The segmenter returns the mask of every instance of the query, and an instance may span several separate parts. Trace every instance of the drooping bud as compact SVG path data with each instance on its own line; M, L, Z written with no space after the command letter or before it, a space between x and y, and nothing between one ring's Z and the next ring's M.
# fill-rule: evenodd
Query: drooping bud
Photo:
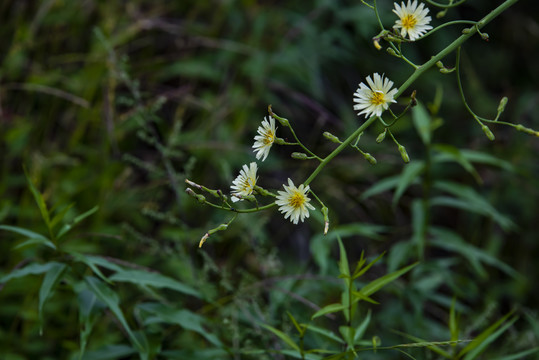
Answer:
M375 165L377 164L377 160L369 153L365 153L363 154L365 158L371 165Z
M206 233L201 239L199 243L199 248L203 247L202 246L206 241L209 237L209 233Z
M307 160L308 158L307 154L299 152L293 152L291 155L292 158L298 160Z
M378 135L376 139L376 143L381 143L385 138L387 131L387 127L383 132Z
M377 50L381 50L382 48L382 47L379 42L379 39L378 38L374 38L373 41L373 43L375 47Z
M393 55L391 56L399 57L399 56L395 51L393 48L389 47L386 50L388 54Z
M495 136L494 135L491 131L485 124L481 125L482 130L490 141L494 141L495 140Z
M327 131L323 133L323 136L327 139L334 143L342 144L340 143L342 143L339 138Z
M278 144L279 145L285 145L286 143L286 141L284 139L277 137L274 139L274 143Z
M404 162L407 163L411 162L408 154L404 146L403 146L399 144L398 147L398 149Z
M205 203L206 199L203 195L199 194L198 194L195 192L190 188L186 188L186 193L191 196L198 200L201 203Z
M489 41L489 35L486 33L481 33L480 35L483 40L488 41Z

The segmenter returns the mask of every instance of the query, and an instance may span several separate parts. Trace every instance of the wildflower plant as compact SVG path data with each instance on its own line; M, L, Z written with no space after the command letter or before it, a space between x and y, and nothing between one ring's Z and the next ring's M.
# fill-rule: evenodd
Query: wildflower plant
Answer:
M313 190L311 184L325 167L345 149L356 149L372 166L377 164L376 158L360 147L361 138L369 127L377 123L383 128L375 140L378 144L388 137L393 142L404 163L410 163L410 157L404 145L400 144L392 130L393 126L411 111L425 146L430 147L431 128L424 109L417 99L422 96L410 88L427 70L437 67L442 74L454 73L464 106L479 125L489 140L496 139L489 126L507 126L537 137L539 132L521 125L499 120L508 101L506 97L502 97L494 120L476 115L466 101L460 76L460 48L476 34L483 40L488 40L488 35L481 30L519 0L506 0L479 20L459 20L436 24L429 15L430 10L427 5L441 8L436 21L440 21L448 10L462 3L451 1L446 5L430 1L424 3L417 0L399 3L395 2L392 13L396 18L381 18L376 0L371 3L361 0L363 4L372 9L380 28L378 34L372 38L375 50L380 50L385 46L388 55L397 57L413 69L412 74L397 87L386 74L392 69L379 69L359 84L350 106L362 119L358 119L359 127L342 140L329 132L322 133L324 138L338 146L325 156L317 154L301 141L294 130L293 122L274 113L270 104L268 108L269 118L265 117L258 129L253 148L257 160L264 161L270 154L271 146L292 146L300 150L291 152L291 158L301 161L314 161L317 167L301 182L292 182L291 177L298 179L297 175L288 177L287 184L283 184L284 190L273 191L262 187L265 181L262 174L259 185L256 181L256 164L244 165L240 175L234 180L232 196L234 203L239 198L251 196L267 198L248 208L232 207L220 190L208 189L191 181L186 182L194 188L210 194L219 202L210 201L188 187L187 192L204 204L233 213L233 218L204 234L200 246L215 232L227 229L237 215L269 210L275 207L295 225L310 217L310 212L319 210L324 220L323 235L330 233L329 209ZM336 312L343 311L348 323L342 334L347 345L345 353L334 352L335 357L356 354L363 344L352 326L354 304L360 301L376 302L368 296L376 289L404 274L414 266L409 266L377 280L357 292L352 281L366 271L372 263L362 270L366 260L361 258L355 273L350 273L341 242L341 276L347 279L347 290L341 303L328 305L317 312L313 318ZM423 39L444 28L463 25L462 34L443 49L422 64L416 64L406 56L407 47L415 46ZM268 325L264 326L296 350L295 356L305 358L306 351L303 347L303 337L309 328L309 324L300 324L289 314L300 336L301 345L297 345L293 340L279 330ZM401 193L412 180L426 169L424 163L414 163L404 170ZM428 220L428 216L423 214L423 232L418 235L418 259L423 257ZM280 123L282 131L288 131L295 141L289 142L276 136L276 121ZM441 62L452 54L456 55L454 68L445 67ZM474 346L467 346L460 352L459 357L472 350ZM442 344L456 346L460 341L455 337L452 342ZM320 207L311 205L311 198L318 203ZM429 212L428 205L421 210L425 214ZM377 348L377 343L373 341L373 350ZM462 166L470 167L461 159ZM445 187L451 192L456 188ZM403 95L407 97L397 102ZM367 326L363 322L359 327Z

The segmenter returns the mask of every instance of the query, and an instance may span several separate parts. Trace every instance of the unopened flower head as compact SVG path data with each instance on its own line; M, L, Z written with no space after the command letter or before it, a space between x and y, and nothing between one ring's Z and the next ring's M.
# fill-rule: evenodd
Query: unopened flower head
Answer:
M400 6L395 2L393 11L399 18L393 27L395 29L400 29L401 36L404 37L408 36L411 41L413 41L417 39L433 27L429 25L431 17L426 15L429 13L429 9L424 7L423 3L418 4L417 0L412 1L408 0L407 6L402 1Z
M373 80L369 75L366 79L368 86L363 83L359 84L359 87L354 94L354 102L358 104L354 104L354 110L361 110L357 115L365 114L365 117L369 117L372 115L380 116L384 110L385 110L389 107L389 103L395 102L394 97L398 90L396 89L391 89L394 83L387 78L384 78L384 75L380 76L377 72L373 74Z
M269 122L266 116L263 121L261 126L259 126L257 131L259 135L255 136L255 142L253 146L254 150L257 159L263 161L267 158L271 147L275 140L275 135L276 129L275 124L275 120L273 117L269 117Z
M275 202L279 207L279 211L284 214L285 219L290 218L291 223L297 224L299 220L304 221L304 219L309 217L309 209L314 210L314 208L310 203L310 198L305 194L310 190L309 185L305 186L302 184L298 187L295 186L291 179L288 179L288 185L283 185L285 191L278 191L278 195Z
M242 170L240 170L240 173L233 182L233 184L231 187L232 191L231 198L233 202L240 200L252 194L257 180L257 165L255 162L251 162L249 166L243 164Z

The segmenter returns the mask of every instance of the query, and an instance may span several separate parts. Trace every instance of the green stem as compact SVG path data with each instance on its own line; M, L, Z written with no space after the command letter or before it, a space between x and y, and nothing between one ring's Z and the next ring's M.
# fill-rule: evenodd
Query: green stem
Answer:
M425 72L449 54L456 50L460 46L471 37L479 30L514 4L520 0L507 0L493 10L482 19L475 24L477 25L469 28L467 32L456 39L444 49L434 56L428 61L417 68L405 82L400 87L394 97L396 99ZM376 120L377 116L374 115L368 119L334 150L324 158L315 170L311 174L304 183L306 185L313 181L321 171L330 161L347 147L360 133L364 131Z

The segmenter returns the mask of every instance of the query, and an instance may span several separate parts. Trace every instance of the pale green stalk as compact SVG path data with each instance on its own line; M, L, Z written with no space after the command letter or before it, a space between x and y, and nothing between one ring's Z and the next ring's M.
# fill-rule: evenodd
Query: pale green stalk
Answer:
M449 54L455 50L487 24L517 2L520 0L507 0L492 11L470 28L466 29L468 31L459 37L424 64L419 66L405 82L401 86L394 97L396 99L425 72ZM311 174L304 183L306 185L313 181L323 168L336 156L347 147L355 138L369 127L377 118L377 116L373 116L368 119L353 133L345 140L332 152L324 158L318 166Z

